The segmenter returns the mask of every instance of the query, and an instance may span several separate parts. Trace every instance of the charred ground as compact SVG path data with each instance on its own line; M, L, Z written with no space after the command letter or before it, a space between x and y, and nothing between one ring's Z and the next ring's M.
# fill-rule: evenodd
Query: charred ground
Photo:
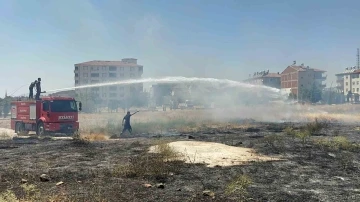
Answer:
M359 131L356 126L329 122L320 120L307 123L271 123L246 120L211 126L204 124L198 127L181 131L176 129L158 134L137 133L133 136L125 136L120 139L99 140L80 138L75 140L59 139L16 138L12 140L4 140L0 142L0 174L0 189L1 197L24 199L30 201L144 201L264 201L360 201L359 154L360 149L357 138ZM258 153L284 157L282 161L263 162L255 161L236 166L226 167L217 166L210 168L203 164L185 163L181 160L166 162L165 160L176 155L165 143L178 140L218 142L232 146L254 148ZM158 154L147 153L148 148L155 144L162 145Z

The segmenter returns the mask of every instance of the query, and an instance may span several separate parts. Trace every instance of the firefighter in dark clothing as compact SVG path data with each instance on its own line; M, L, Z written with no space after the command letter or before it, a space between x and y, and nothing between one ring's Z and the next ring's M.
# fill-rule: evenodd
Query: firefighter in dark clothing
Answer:
M41 78L38 78L38 79L35 85L36 87L36 94L35 98L36 100L40 100L41 86Z
M29 89L29 99L33 99L33 90L37 82L37 80L36 80L30 84Z
M122 135L127 129L130 133L131 135L132 133L132 128L130 124L130 117L140 111L137 111L132 114L130 114L129 110L126 115L125 115L123 119L122 124L124 126L123 130L120 135ZM125 120L125 125L124 123Z

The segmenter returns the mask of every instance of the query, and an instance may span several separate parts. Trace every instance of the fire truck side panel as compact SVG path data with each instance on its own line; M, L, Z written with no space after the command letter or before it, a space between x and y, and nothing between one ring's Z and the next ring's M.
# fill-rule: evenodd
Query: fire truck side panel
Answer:
M28 119L32 120L36 120L37 116L36 115L36 104L31 104L29 107L30 113L29 111L30 118Z
M11 128L15 130L16 124L17 122L21 122L24 123L25 130L31 131L35 129L36 127L36 102L34 101L16 101L12 103L11 108Z

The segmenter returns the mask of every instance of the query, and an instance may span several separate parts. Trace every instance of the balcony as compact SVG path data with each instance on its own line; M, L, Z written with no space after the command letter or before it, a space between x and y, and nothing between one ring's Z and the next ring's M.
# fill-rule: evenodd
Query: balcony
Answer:
M344 81L343 77L342 79L337 79L336 82L339 83L343 83Z
M315 76L314 78L318 80L326 80L327 78L327 76Z

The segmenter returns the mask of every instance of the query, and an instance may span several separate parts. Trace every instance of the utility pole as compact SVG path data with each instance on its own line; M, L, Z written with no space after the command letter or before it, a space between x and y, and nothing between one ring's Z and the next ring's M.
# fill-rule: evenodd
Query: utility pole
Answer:
M357 69L360 69L360 59L359 48L357 48Z

